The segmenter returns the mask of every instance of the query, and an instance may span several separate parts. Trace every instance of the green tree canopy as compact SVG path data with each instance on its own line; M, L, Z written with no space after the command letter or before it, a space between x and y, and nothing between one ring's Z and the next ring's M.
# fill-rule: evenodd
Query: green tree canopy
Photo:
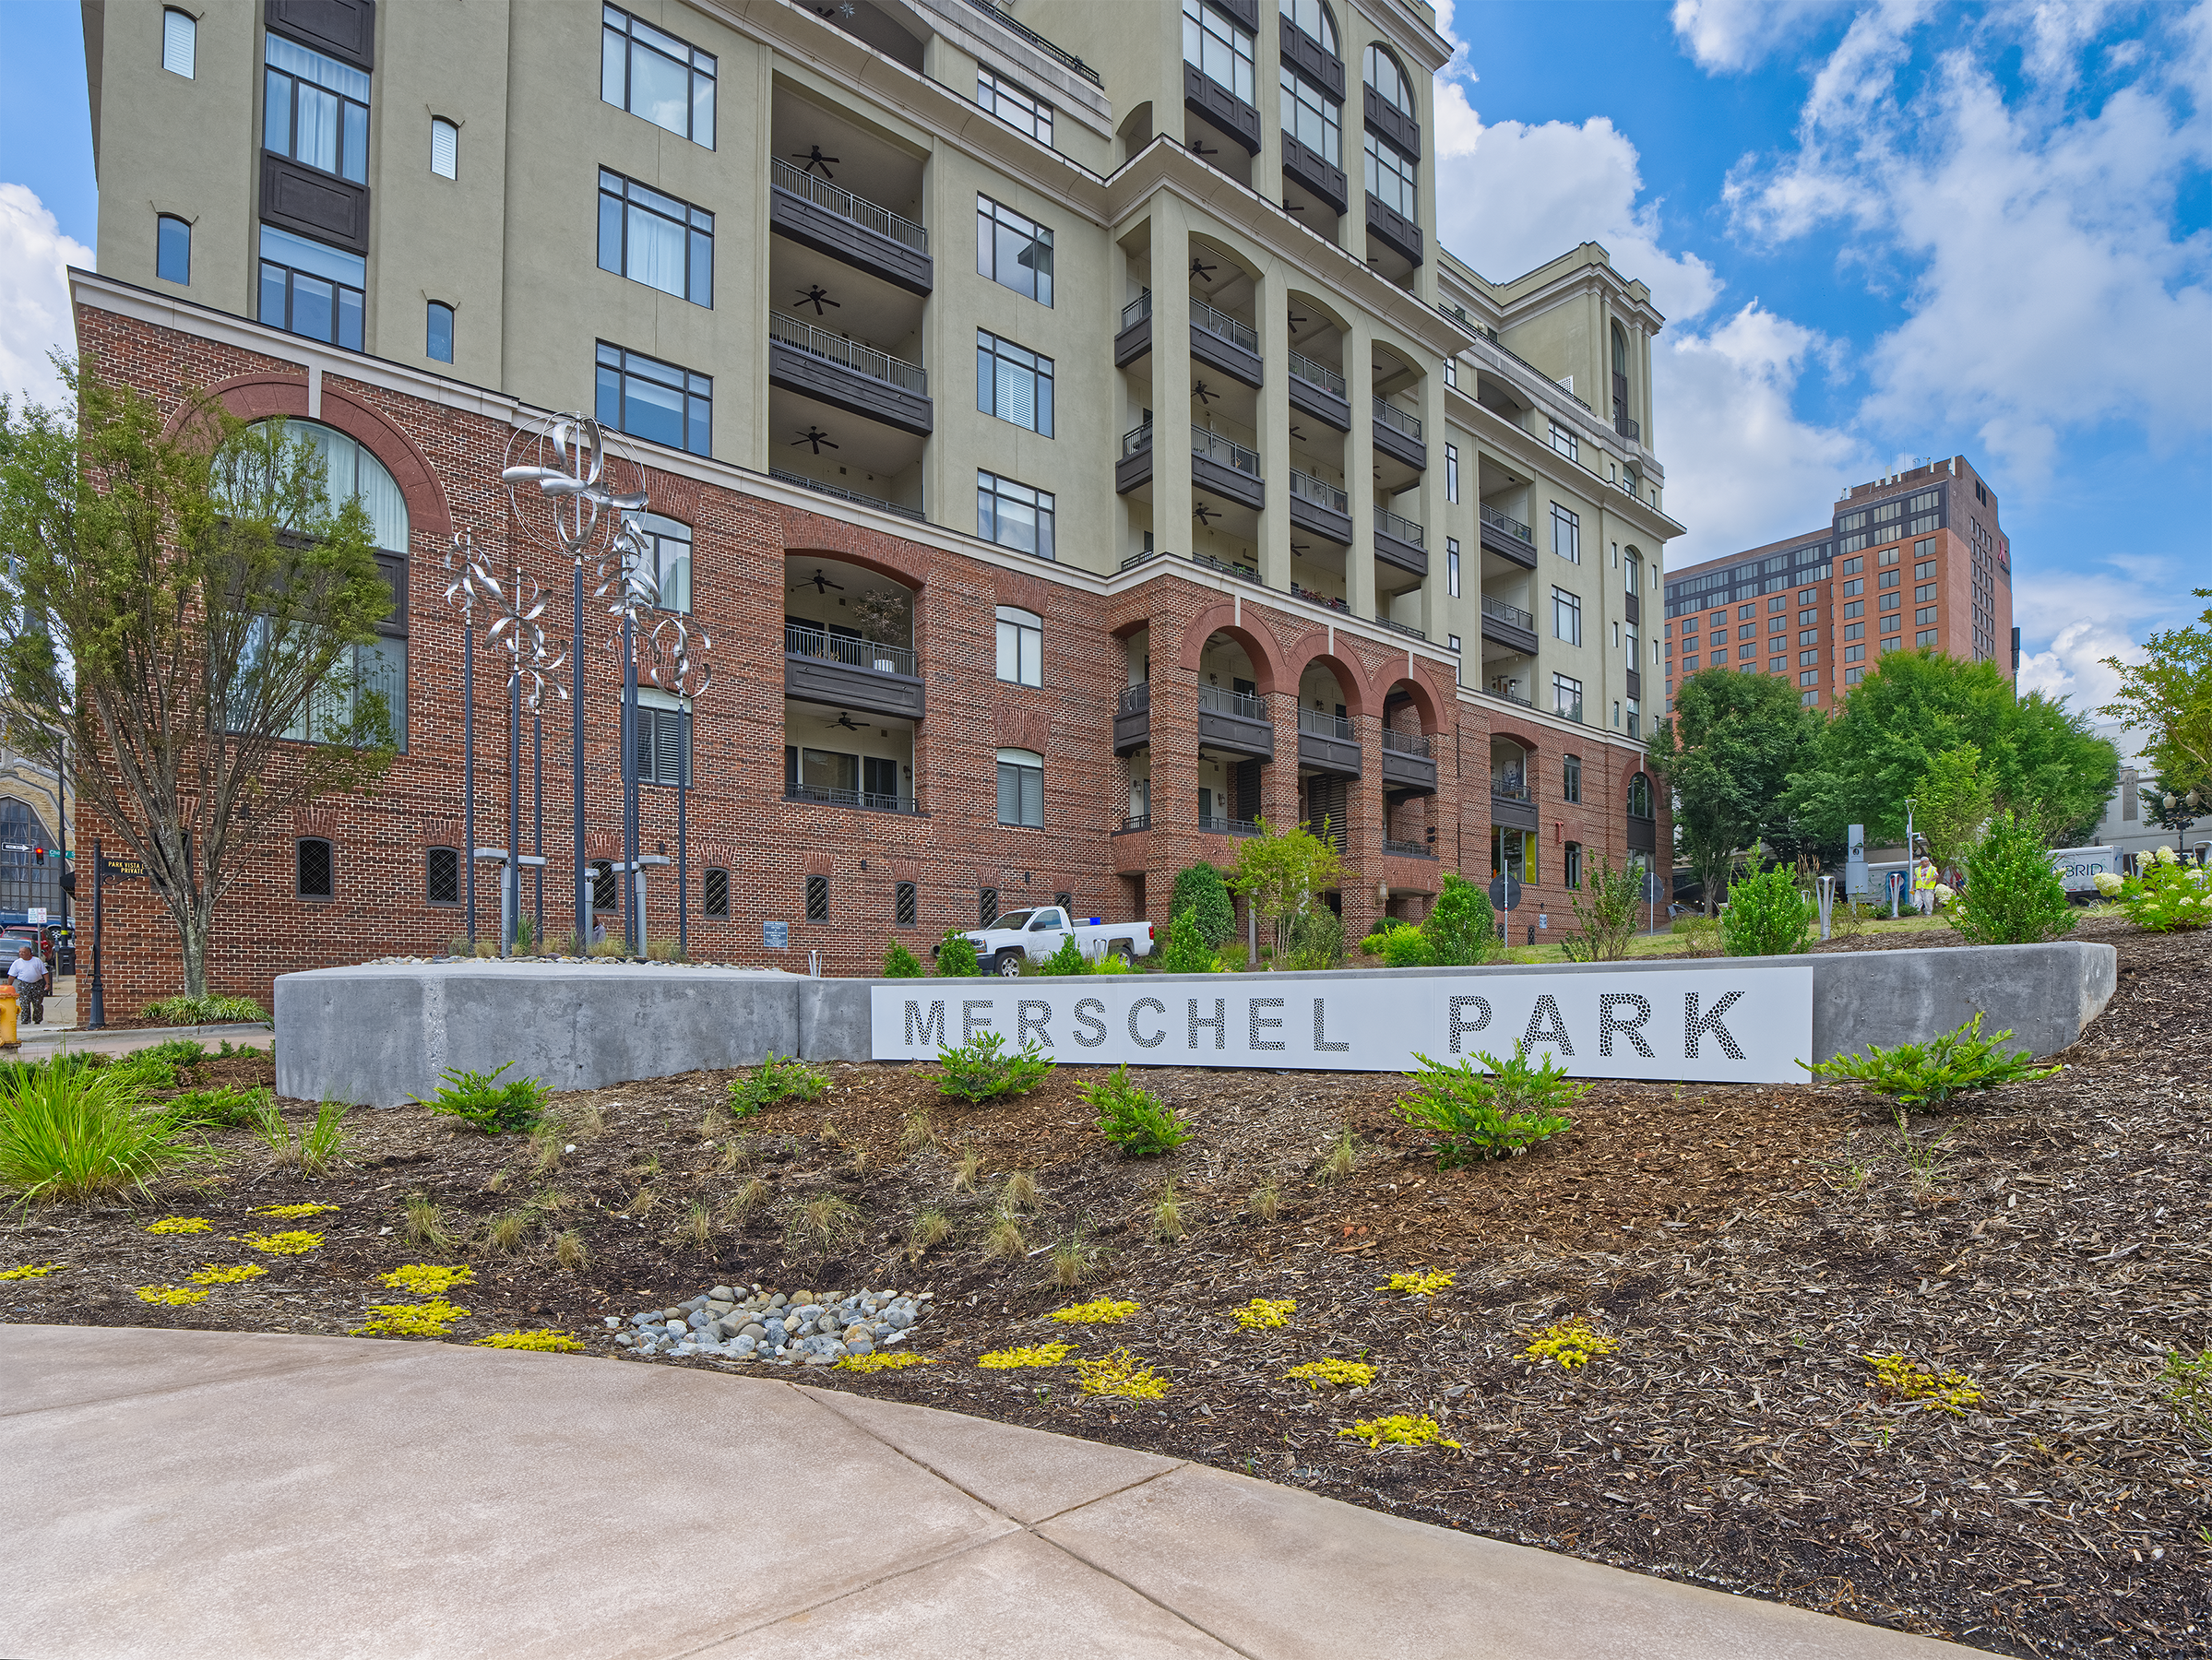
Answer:
M1939 872L1957 869L1980 839L1992 812L1994 785L1980 768L1980 751L1971 743L1958 745L1933 757L1914 789L1914 825L1926 841L1929 854Z
M1231 937L1235 929L1234 907L1219 870L1204 860L1180 871L1174 883L1171 903L1171 918L1194 910L1199 934L1209 948L1219 948Z
M1324 892L1338 886L1346 876L1341 859L1325 833L1315 836L1305 824L1281 831L1259 821L1257 836L1240 838L1238 866L1226 883L1271 925L1277 959L1288 954L1297 919L1321 904Z
M1760 842L1788 852L1796 852L1806 836L1784 802L1791 774L1806 764L1821 733L1819 712L1801 706L1795 688L1780 678L1715 669L1690 675L1681 682L1671 717L1659 722L1650 746L1649 765L1673 793L1677 852L1703 882L1709 903L1718 900L1737 855Z
M2207 606L2195 625L2150 634L2146 644L2146 660L2134 664L2104 659L2122 677L2119 697L2099 712L2121 721L2127 729L2147 731L2144 757L2158 777L2161 791L2184 797L2192 788L2212 796L2212 606ZM2212 587L2192 590L2198 599L2212 599Z

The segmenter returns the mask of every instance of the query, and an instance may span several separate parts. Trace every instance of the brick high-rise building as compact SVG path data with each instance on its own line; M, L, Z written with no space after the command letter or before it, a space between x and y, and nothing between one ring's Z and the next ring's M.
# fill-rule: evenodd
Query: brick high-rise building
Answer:
M1962 455L1851 487L1836 502L1829 525L1761 547L1669 572L1665 585L1665 696L1670 706L1677 677L1719 665L1793 679L1806 706L1834 706L1885 651L1922 647L1969 660L1992 660L2009 676L2017 668L2013 641L2009 541L1999 525L1996 495Z
M376 523L396 607L359 669L400 714L406 754L375 789L301 812L227 900L213 978L262 996L278 970L440 945L461 930L459 634L439 573L456 531L505 546L499 468L511 431L550 409L593 410L642 461L661 599L712 634L717 680L695 706L650 694L640 744L646 848L676 853L676 783L688 776L689 870L650 876L649 929L710 958L872 967L894 933L919 949L981 915L1066 895L1083 912L1164 917L1173 874L1199 858L1230 864L1255 822L1329 821L1358 876L1336 898L1355 938L1382 914L1423 915L1445 872L1517 871L1555 919L1587 860L1668 862L1669 832L1642 767L1667 517L1650 397L1651 297L1590 243L1511 281L1489 281L1437 247L1433 75L1450 52L1420 0L1182 0L772 4L317 0L87 0L84 20L101 198L99 271L72 276L80 348L172 407L194 388L309 431ZM544 723L545 918L554 937L574 926L577 869L618 858L617 659L591 636L578 656L591 820L572 847L566 714ZM138 888L110 912L138 943L117 995L173 989L168 930ZM495 689L479 698L478 842L505 843L505 706ZM565 618L566 564L538 570Z

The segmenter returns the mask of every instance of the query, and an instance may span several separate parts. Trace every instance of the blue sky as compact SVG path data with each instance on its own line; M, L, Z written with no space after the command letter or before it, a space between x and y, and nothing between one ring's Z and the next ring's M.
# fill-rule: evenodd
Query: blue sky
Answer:
M1670 322L1655 353L1657 440L1671 512L1691 528L1668 552L1676 564L1731 551L1825 522L1836 488L1921 456L1966 453L1998 487L2014 557L2027 683L2102 703L2111 677L2097 661L2199 610L2187 591L2212 579L2212 0L2147 5L2075 0L1979 6L1924 0L1457 0L1439 19L1460 51L1444 74L1435 123L1444 242L1489 277L1513 277L1587 239L1604 243L1620 270L1648 281ZM96 212L77 5L72 0L13 0L0 85L0 390L43 384L43 344L67 336L60 264L89 261Z

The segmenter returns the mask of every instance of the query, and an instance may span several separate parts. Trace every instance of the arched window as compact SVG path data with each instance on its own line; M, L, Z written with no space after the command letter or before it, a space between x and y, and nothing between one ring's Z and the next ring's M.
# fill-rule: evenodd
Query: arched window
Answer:
M191 247L192 226L187 220L174 215L159 215L157 225L157 262L156 274L159 279L184 286L190 284Z
M1650 783L1647 775L1639 772L1630 776L1627 791L1627 813L1632 818L1648 820L1653 817L1652 795Z
M1611 335L1612 350L1612 368L1615 374L1624 376L1628 372L1628 350L1625 333L1617 321L1611 325Z
M1340 56L1336 28L1328 7L1320 0L1279 0L1280 15L1322 46L1333 57Z
M692 611L692 570L693 532L690 527L661 516L648 513L631 515L627 526L641 549L642 563L653 575L656 586L656 604L659 609L687 613Z
M1409 118L1418 117L1409 81L1393 56L1379 45L1371 45L1364 53L1363 73L1365 83L1389 106Z

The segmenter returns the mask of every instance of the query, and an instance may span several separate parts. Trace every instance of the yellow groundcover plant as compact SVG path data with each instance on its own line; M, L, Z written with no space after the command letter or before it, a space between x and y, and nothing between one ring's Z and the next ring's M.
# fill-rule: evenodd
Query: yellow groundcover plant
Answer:
M476 1340L473 1346L540 1352L583 1352L586 1346L568 1334L550 1329L526 1331L498 1332Z
M289 1255L303 1254L318 1248L325 1239L323 1234L296 1230L290 1230L270 1235L250 1234L236 1239L250 1248L272 1255Z
M468 1316L469 1310L439 1298L412 1305L372 1305L365 1310L370 1317L362 1327L351 1330L353 1335L435 1336L446 1334L452 1322Z
M1293 1367L1284 1374L1285 1380L1306 1382L1311 1389L1318 1391L1323 1384L1364 1388L1374 1382L1377 1369L1366 1363L1332 1358L1325 1358Z
M302 1203L293 1204L262 1207L252 1210L247 1214L282 1219L296 1219L321 1214L337 1212L341 1208L334 1204L312 1203Z
M68 1265L58 1262L49 1262L42 1264L31 1264L0 1271L0 1282L29 1280L45 1276L65 1268Z
M1255 1298L1247 1305L1231 1311L1231 1316L1243 1330L1249 1331L1282 1327L1297 1306L1294 1299L1269 1299Z
M890 1353L879 1352L845 1357L833 1363L833 1369L865 1374L886 1370L897 1370L917 1365L935 1364L932 1358L912 1352L901 1351Z
M208 1232L212 1230L214 1224L208 1218L193 1216L168 1216L161 1219L148 1226L144 1230L149 1234L172 1235Z
M1080 1388L1088 1394L1150 1400L1161 1399L1168 1391L1169 1381L1124 1348L1117 1348L1105 1356L1076 1363Z
M412 1263L380 1276L380 1282L387 1286L405 1289L420 1296L435 1296L456 1287L475 1283L472 1269L466 1265L451 1266Z
M1065 1323L1116 1323L1125 1320L1139 1310L1139 1304L1134 1301L1118 1301L1102 1298L1089 1302L1068 1306L1052 1311L1045 1318Z
M1449 1287L1455 1283L1455 1275L1450 1272L1420 1271L1394 1274L1385 1286L1380 1288L1410 1296L1429 1296Z
M173 1306L195 1304L210 1295L208 1290L169 1286L145 1286L135 1288L137 1295L144 1303Z
M1386 1444L1412 1446L1438 1445L1457 1450L1461 1444L1444 1436L1437 1422L1428 1415L1412 1416L1400 1414L1360 1422L1338 1431L1338 1435L1362 1440L1374 1450Z
M1598 1334L1580 1318L1559 1322L1537 1333L1523 1353L1525 1358L1540 1364L1546 1359L1554 1359L1563 1370L1572 1370L1588 1364L1590 1359L1610 1355L1621 1348L1620 1339Z
M1029 1367L1049 1368L1062 1365L1076 1351L1077 1346L1062 1342L1054 1342L1042 1345L1016 1346L982 1354L978 1360L978 1367L988 1370L1004 1370Z
M187 1277L195 1285L207 1286L239 1283L268 1275L268 1270L260 1265L248 1263L233 1265L208 1264Z

